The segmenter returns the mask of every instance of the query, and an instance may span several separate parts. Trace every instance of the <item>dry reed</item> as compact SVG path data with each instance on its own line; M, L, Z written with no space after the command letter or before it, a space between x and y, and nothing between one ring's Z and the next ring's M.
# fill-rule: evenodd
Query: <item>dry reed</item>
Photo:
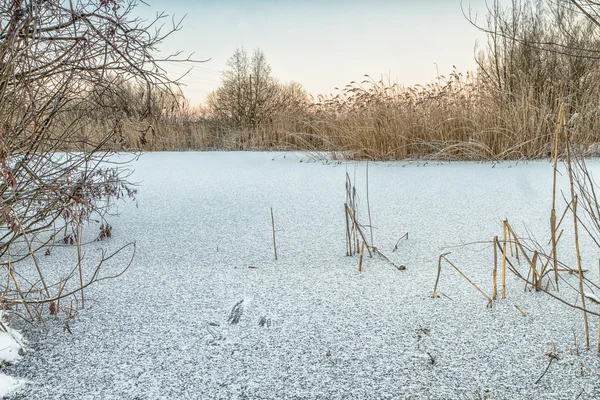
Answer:
M453 268L468 282L481 294L488 300L488 306L491 306L493 300L469 278L453 263L445 256L451 253L446 253L439 256L438 263L438 271L435 282L433 291L431 297L433 298L437 297L437 288L439 280L441 274L441 270L442 260L446 261Z
M181 98L158 97L153 115L145 115L135 110L144 106L135 95L130 95L127 108L119 109L123 122L109 147L115 150L171 151L198 150L302 150L328 153L334 158L377 160L424 159L455 160L484 160L531 159L550 156L558 111L555 107L537 102L538 97L555 96L556 88L549 88L547 94L539 93L540 89L525 82L519 96L513 96L495 89L476 75L453 71L448 77L440 76L431 84L407 87L366 76L362 82L352 82L337 93L313 98L312 104L299 106L296 111L274 112L268 120L255 127L237 126L213 115L202 107L193 107ZM600 129L600 121L595 117L598 107L592 96L593 87L579 97L590 100L569 111L579 116L577 137L572 138L576 147L586 154L593 154ZM105 122L107 112L115 113L112 109L84 116L87 121L80 129L78 143L93 142L94 137L110 128ZM69 120L64 120L62 126L68 125Z
M275 231L275 226L274 219L273 208L271 207L270 213L271 211L272 229L273 246L274 252L274 259L276 260L278 259L277 254L276 238Z

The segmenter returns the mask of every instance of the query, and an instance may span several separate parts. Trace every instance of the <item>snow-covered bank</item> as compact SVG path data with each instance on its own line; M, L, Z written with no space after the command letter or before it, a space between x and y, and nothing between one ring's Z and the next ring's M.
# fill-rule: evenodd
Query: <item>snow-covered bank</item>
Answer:
M1 312L0 314L0 365L5 366L15 364L24 354L24 340L20 332L10 327L6 322ZM18 379L0 372L0 397L4 398L25 384L25 379Z
M12 375L32 382L17 392L16 399L153 399L412 398L527 398L593 398L600 393L600 363L595 351L584 351L582 315L540 293L524 293L522 283L512 276L508 278L508 298L487 309L485 299L452 270L444 269L439 283L440 299L430 299L440 253L451 251L450 258L483 289L490 292L494 250L486 243L462 247L467 242L488 241L500 232L506 216L517 230L547 240L553 169L546 161L527 164L437 164L369 163L369 198L374 229L374 244L394 262L408 267L401 272L381 258L364 259L362 274L357 271L358 257L345 257L345 222L344 211L346 172L353 179L360 196L359 219L366 224L365 163L310 162L290 154L244 153L154 153L141 156L132 179L141 183L137 202L120 205L121 216L110 219L114 238L101 244L116 248L135 238L138 251L134 266L122 277L95 285L88 290L89 307L70 323L71 335L61 320L48 319L45 325L19 325L35 351L7 370ZM597 278L597 248L582 245L591 280ZM554 341L558 357L538 384L533 384L543 373ZM57 251L43 260L48 266L60 264L64 254ZM271 206L274 212L278 260L273 257ZM568 231L561 241L573 243ZM594 161L589 167L598 172L600 165ZM408 239L398 240L408 231Z

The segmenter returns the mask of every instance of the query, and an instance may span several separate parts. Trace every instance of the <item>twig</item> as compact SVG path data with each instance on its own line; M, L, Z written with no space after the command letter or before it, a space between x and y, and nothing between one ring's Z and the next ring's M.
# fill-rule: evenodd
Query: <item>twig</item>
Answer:
M119 277L129 269L133 262L136 251L136 243L132 242L125 245L120 248L107 257L102 256L91 277L88 282L83 285L84 289L93 284L108 279L113 279ZM127 266L118 273L110 276L98 277L101 267L105 262L113 257L124 249L129 246L133 246L133 253ZM71 291L65 294L51 298L39 300L28 300L22 299L21 301L12 299L2 299L0 303L9 304L45 304L60 300L74 295L82 289L78 287Z
M400 237L396 243L392 252L395 252L398 248L398 246L400 242L403 238L407 238L405 239L408 240L408 232L405 233L405 234Z
M20 296L27 311L29 315L32 320L36 320L35 319L32 313L29 308L22 291L21 290L17 279L15 278L12 265L9 258L8 270L11 277L15 285L15 287Z
M403 265L397 265L388 257L380 251L377 247L373 247L373 251L377 254L383 258L393 266L397 269L401 271L405 270L407 268Z
M82 263L81 244L81 237L82 235L80 221L80 217L76 203L74 207L75 212L76 226L76 236L77 254L79 274L80 281L82 309L85 308L84 290L83 279Z
M554 356L550 356L550 359L548 364L546 367L546 368L539 378L533 383L537 385L544 376L547 372L550 366L555 358Z
M514 305L519 312L525 317L527 317L526 313L519 307L515 304Z

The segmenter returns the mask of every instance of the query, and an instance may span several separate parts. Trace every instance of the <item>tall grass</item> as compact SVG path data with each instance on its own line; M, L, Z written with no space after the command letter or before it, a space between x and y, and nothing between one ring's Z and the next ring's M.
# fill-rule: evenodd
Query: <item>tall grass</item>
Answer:
M450 75L438 77L431 85L407 87L366 77L362 82L352 82L335 94L315 98L310 106L285 114L274 114L269 121L255 128L235 127L221 118L214 118L201 108L192 108L181 99L157 106L155 114L146 116L130 111L110 145L117 149L136 149L148 151L215 150L261 150L286 149L330 152L336 155L354 159L389 160L422 158L448 160L486 160L529 159L546 157L551 153L553 135L558 116L553 103L538 99L560 98L554 94L557 87L539 88L532 82L523 82L516 93L499 89L477 76L453 71ZM576 104L571 105L570 124L574 146L585 152L599 140L598 84L590 81ZM81 131L81 136L93 136L95 131L103 131L104 112L115 112L110 108L88 117L89 122ZM138 102L141 110L144 100L140 98ZM131 108L135 98L128 103Z

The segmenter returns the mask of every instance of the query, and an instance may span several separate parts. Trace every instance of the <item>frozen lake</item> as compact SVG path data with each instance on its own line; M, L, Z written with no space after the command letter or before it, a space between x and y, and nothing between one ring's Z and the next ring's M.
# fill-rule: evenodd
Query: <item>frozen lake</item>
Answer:
M104 281L87 290L88 306L64 330L64 320L48 319L44 326L13 321L29 340L29 351L20 363L5 369L8 374L30 381L15 397L26 399L304 399L427 398L552 399L600 398L600 362L595 349L596 318L591 318L592 350L585 351L582 314L540 293L523 292L524 284L510 273L507 281L508 297L487 308L485 298L454 271L444 266L439 285L440 299L429 298L436 278L438 256L444 253L488 294L492 292L493 235L502 235L502 220L507 217L517 232L537 238L543 245L548 241L553 169L549 162L487 164L469 163L369 163L369 197L375 245L397 265L407 266L403 272L377 256L364 259L362 273L358 272L358 256L346 257L344 208L346 173L351 177L359 194L359 220L367 225L366 164L316 161L301 153L191 153L146 153L134 165L132 180L140 183L137 202L119 203L120 215L111 218L113 238L100 244L113 249L135 239L138 248L132 267L118 279ZM584 266L597 281L598 249L585 240L582 246ZM573 253L573 236L568 230L561 241L563 253ZM553 340L559 357L536 385L547 365ZM55 266L71 253L58 251L43 262ZM273 256L271 206L274 213L278 259ZM590 161L590 170L600 172L600 162ZM231 324L233 307L240 321ZM565 297L574 302L576 297L565 291ZM93 247L86 251L93 260Z

